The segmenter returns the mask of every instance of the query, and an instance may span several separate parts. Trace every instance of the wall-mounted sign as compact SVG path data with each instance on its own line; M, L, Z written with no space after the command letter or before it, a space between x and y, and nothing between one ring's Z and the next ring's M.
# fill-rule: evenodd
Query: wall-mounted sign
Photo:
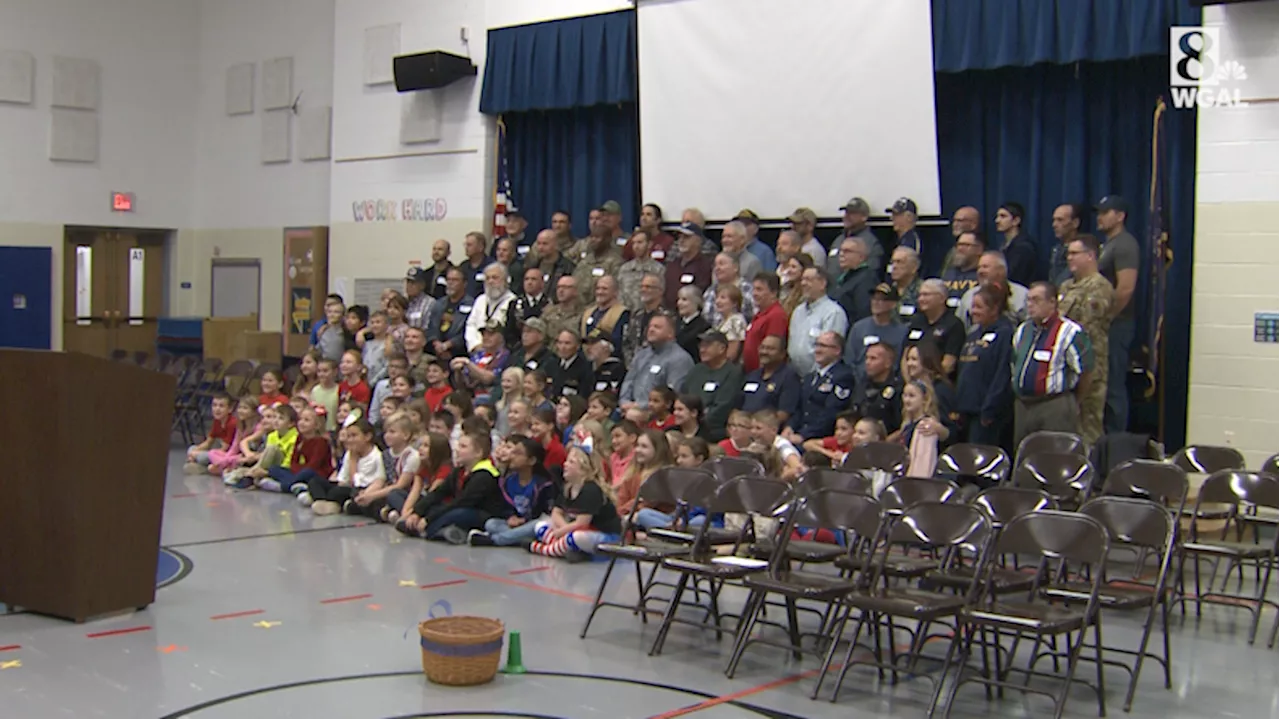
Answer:
M354 222L421 222L440 221L446 219L448 208L447 202L442 198L433 199L378 200L357 200L352 203Z
M112 211L117 212L134 212L135 197L133 193L113 192L111 194Z

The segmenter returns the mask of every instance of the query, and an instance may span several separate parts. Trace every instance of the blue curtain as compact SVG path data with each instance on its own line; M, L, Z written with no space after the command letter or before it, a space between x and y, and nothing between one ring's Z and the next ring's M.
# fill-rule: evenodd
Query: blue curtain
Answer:
M1056 205L1069 202L1093 203L1109 192L1123 195L1132 203L1127 225L1148 251L1148 207L1151 179L1153 114L1157 98L1168 92L1168 56L1155 56L1123 61L1007 68L935 75L940 178L943 207L971 205L982 209L988 235L994 236L993 213L1002 201L1018 201L1028 209L1024 224L1039 246L1042 264L1045 269L1053 242L1050 217ZM1161 369L1165 391L1165 443L1174 448L1184 443L1189 341L1185 328L1190 325L1191 269L1193 251L1196 114L1189 110L1170 110L1165 114L1167 204L1174 263L1167 277L1165 356ZM1134 350L1141 349L1148 308L1149 272L1144 265L1135 296L1139 334ZM1135 427L1154 428L1158 418L1155 406L1135 407ZM1091 216L1084 231L1095 230Z
M940 73L1031 66L1041 63L1068 64L1083 61L1102 62L1157 55L1167 57L1170 25L1199 25L1200 11L1185 0L933 0L934 52L935 69Z
M623 11L491 30L488 34L485 68L480 107L482 113L493 115L527 111L564 109L635 102L637 94L637 55L635 11Z
M545 226L554 210L567 210L572 214L575 236L586 236L589 210L609 200L617 200L623 207L623 228L634 227L637 219L638 175L638 117L635 103L600 105L592 107L503 115L508 129L509 163L513 192L520 207L535 228Z

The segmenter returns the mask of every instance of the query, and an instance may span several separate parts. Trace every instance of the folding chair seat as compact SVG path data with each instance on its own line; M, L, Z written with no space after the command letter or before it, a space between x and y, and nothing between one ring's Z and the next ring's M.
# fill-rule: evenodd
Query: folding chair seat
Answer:
M984 512L992 522L993 530L997 533L1013 518L1031 512L1058 508L1053 499L1045 491L1002 486L984 490L970 500L970 504ZM1035 584L1035 578L1027 573L1008 568L999 563L999 557L993 557L985 573L987 591L996 595L1009 594L1028 590ZM943 570L929 572L922 581L923 586L941 586L957 590L967 587L972 578L975 567L968 565L955 564Z
M1020 442L1015 455L1015 465L1021 464L1024 458L1036 454L1045 453L1076 454L1086 458L1089 456L1089 449L1082 437L1075 433L1054 431L1038 431L1030 434Z
M1000 485L1006 482L1012 470L1012 463L1004 450L998 447L978 444L959 443L948 448L939 455L934 475L963 484L971 484L983 489Z
M891 516L902 515L909 507L922 503L937 503L958 502L961 495L959 486L947 480L904 477L893 481L880 493L879 500L885 514ZM896 578L921 577L937 566L936 559L926 556L910 556L905 553L894 555L887 561L885 571L887 575ZM861 570L863 558L855 556L845 556L836 560L836 566L842 570L853 571Z
M907 448L901 444L886 442L871 442L864 445L853 447L847 455L840 468L847 471L862 471L869 470L885 472L897 477L905 476L909 463Z
M1082 505L1089 497L1093 489L1095 474L1092 466L1087 457L1072 453L1041 452L1020 457L1012 476L1012 484L1017 487L1044 490L1065 510L1072 510Z
M960 610L973 601L981 587L979 577L974 574L962 594L890 584L892 563L897 559L889 551L892 546L907 544L925 547L937 554L933 569L942 572L968 555L972 566L981 567L985 564L993 532L990 520L982 511L971 506L938 502L920 502L912 505L899 514L887 516L881 539L876 540L871 572L863 575L864 581L841 601L845 608L836 625L835 638L841 637L853 609L860 613L831 697L835 701L848 670L855 664L865 664L891 671L896 682L900 659L907 660L907 670L913 672L922 654L931 624L956 616ZM893 617L919 622L912 632L912 640L905 655L891 650L889 662L884 661L881 652L880 632L886 619L889 632L889 645L893 645ZM854 656L864 629L869 626L875 632L874 661L855 660ZM816 698L836 652L838 641L832 641L813 693ZM929 706L935 705L942 686L941 678L921 674L935 684Z
M647 623L648 615L647 602L653 599L650 595L657 572L663 559L674 556L691 554L695 543L675 542L657 538L635 539L634 520L642 502L674 505L677 509L677 521L687 518L687 509L692 506L704 506L714 495L716 485L715 476L705 470L674 467L669 467L654 472L641 486L626 518L627 529L622 542L600 544L596 551L609 558L609 564L599 586L592 606L579 637L584 638L597 611L605 607L615 607L629 610L640 615L642 622ZM638 594L636 604L603 601L603 597L613 570L620 559L634 561ZM653 564L652 568L646 581L641 570L641 564Z
M1038 559L1035 584L1023 598L987 596L959 611L960 630L954 633L948 657L963 645L959 660L955 665L957 674L944 701L944 715L948 715L960 686L975 681L987 686L1049 696L1054 702L1056 719L1063 714L1089 627L1095 631L1095 646L1099 646L1098 598L1103 572L1092 571L1084 601L1076 604L1046 601L1041 592L1046 577L1072 579L1070 569L1101 566L1110 548L1106 530L1097 520L1083 514L1046 510L1020 515L1007 522L996 538L992 554L1032 555ZM1036 642L1033 648L1058 635L1067 637L1067 666L1063 675L1048 675L1011 668L1020 641L1028 636ZM1058 678L1061 687L1051 691L1029 684L1033 676ZM966 664L976 638L980 644L983 665L979 672ZM1101 715L1105 714L1102 666L1099 661L1095 689ZM988 633L996 635L995 668L990 667ZM1027 674L1027 684L1009 682L1008 673L1018 671ZM998 644L1002 636L1013 637L1013 645L1006 650ZM1001 656L1008 658L1002 667Z
M796 480L795 489L796 497L805 497L824 488L848 492L870 494L871 481L860 473L842 469L817 468L807 470ZM787 555L792 561L807 564L829 563L847 554L843 546L825 542L793 538L787 545ZM777 547L772 538L764 538L751 546L751 556L767 560L773 555Z
M1225 470L1235 470L1242 471L1246 470L1246 462L1242 454L1237 450L1231 447L1207 445L1189 445L1177 451L1170 462L1187 472L1210 474Z
M732 679L747 647L753 643L764 643L789 649L797 658L806 651L802 645L795 603L802 600L824 603L829 614L835 607L835 602L858 586L858 579L849 577L793 569L787 551L793 528L800 526L826 530L856 539L848 543L848 552L869 555L871 543L878 534L881 519L880 504L868 495L833 489L820 489L794 501L779 538L779 544L766 572L746 575L744 582L749 592L726 673ZM783 599L787 609L789 643L783 644L761 637L753 638L752 632L770 595L777 595Z

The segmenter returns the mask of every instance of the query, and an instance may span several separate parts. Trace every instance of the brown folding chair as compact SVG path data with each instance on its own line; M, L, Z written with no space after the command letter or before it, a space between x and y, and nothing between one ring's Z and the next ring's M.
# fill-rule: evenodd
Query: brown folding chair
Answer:
M981 492L970 500L969 504L983 512L991 522L993 531L997 533L1012 519L1031 512L1057 509L1057 504L1050 495L1042 490L1007 487L992 487ZM996 555L990 558L991 565L985 569L986 590L994 595L1009 594L1028 590L1035 584L1035 577L1017 570L1016 554L1013 568L1008 567L1002 556ZM958 562L947 566L945 570L931 570L922 579L922 586L940 586L959 591L968 586L974 575L975 567Z
M1246 462L1242 454L1237 450L1231 447L1207 445L1189 445L1177 451L1171 461L1177 466L1188 472L1210 474L1224 470L1246 470Z
M956 665L957 674L944 703L944 716L948 716L959 688L966 683L978 682L987 686L1049 696L1055 704L1054 718L1060 719L1064 711L1088 629L1094 627L1096 646L1101 646L1096 622L1103 571L1094 571L1086 582L1081 602L1074 606L1045 600L1042 590L1049 577L1068 577L1070 567L1099 567L1105 560L1109 547L1106 529L1095 519L1081 514L1047 510L1022 515L1011 520L996 538L993 552L1034 556L1038 561L1035 583L1021 602L1012 595L999 597L991 595L962 609L958 616L960 630L955 632L947 655L952 656L963 641L964 648ZM1060 680L1062 685L1055 692L1009 681L1008 674L1017 671L1033 676L1032 670L1015 670L1011 666L1022 638L1034 639L1033 653L1040 643L1058 636L1067 637L1067 667L1064 675L1033 674ZM1001 635L1014 638L1012 648L994 651L995 667L990 664L988 633L994 631L997 644ZM982 670L976 671L966 665L975 638L979 641L982 653ZM1098 662L1097 686L1089 685L1097 692L1100 716L1105 713L1102 665ZM1002 653L1008 657L1005 667L1001 665Z
M1273 476L1280 476L1280 455L1273 455L1265 461L1260 470L1262 473L1269 474Z
M982 489L1003 484L1008 478L1012 470L1012 463L1007 453L999 447L978 444L960 443L947 448L939 455L935 475L962 484L972 484Z
M241 359L232 362L226 366L223 372L224 387L227 393L237 399L246 396L250 390L252 381L256 375L258 365L257 361Z
M1077 454L1087 458L1089 454L1089 448L1081 437L1075 433L1052 431L1037 431L1028 435L1020 442L1015 455L1015 464L1020 464L1026 456L1047 452Z
M757 477L764 477L766 473L762 464L756 460L748 457L735 457L721 456L712 458L704 462L701 468L711 472L721 484L742 476Z
M889 473L896 477L905 476L909 463L907 448L901 444L886 442L872 442L865 445L852 447L840 468L849 471L875 470Z
M1076 509L1092 494L1095 475L1093 468L1087 457L1072 453L1041 452L1020 457L1012 476L1012 486L1043 490L1049 493L1064 510Z

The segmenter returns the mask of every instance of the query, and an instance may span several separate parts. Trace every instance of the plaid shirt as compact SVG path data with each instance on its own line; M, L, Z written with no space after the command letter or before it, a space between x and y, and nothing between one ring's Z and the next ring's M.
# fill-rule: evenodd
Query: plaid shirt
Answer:
M1037 397L1050 396L1074 390L1081 374L1092 370L1094 361L1092 347L1086 332L1078 324L1055 313L1043 325L1028 319L1018 327L1013 339L1012 375L1014 393L1020 397Z

